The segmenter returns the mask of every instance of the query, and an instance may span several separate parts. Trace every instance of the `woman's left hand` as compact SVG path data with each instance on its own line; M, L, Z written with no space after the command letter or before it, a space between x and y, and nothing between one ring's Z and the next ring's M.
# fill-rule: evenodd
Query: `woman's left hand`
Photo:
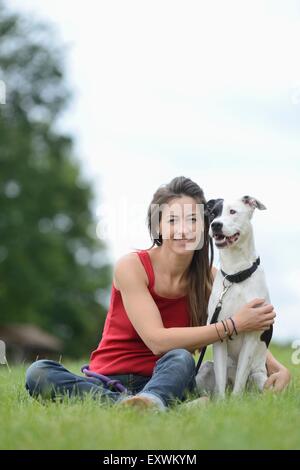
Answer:
M291 375L289 371L286 367L282 366L277 371L272 373L268 378L264 385L264 389L267 390L271 390L275 392L279 392L286 388L289 383L291 379Z

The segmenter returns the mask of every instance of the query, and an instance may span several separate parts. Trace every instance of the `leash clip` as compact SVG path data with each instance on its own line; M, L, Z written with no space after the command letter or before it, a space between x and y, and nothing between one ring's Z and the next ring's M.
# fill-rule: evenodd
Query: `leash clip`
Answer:
M223 282L223 290L221 294L217 305L220 306L222 305L223 299L224 296L229 289L232 285L232 283L231 283L226 286L225 284L225 280L227 276L225 276Z

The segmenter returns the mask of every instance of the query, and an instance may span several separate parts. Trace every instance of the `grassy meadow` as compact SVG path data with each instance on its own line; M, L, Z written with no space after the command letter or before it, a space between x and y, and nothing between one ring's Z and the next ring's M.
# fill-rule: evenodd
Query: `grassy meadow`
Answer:
M133 410L104 405L88 397L84 400L66 398L63 402L43 402L30 397L24 387L24 378L26 365L12 367L10 373L5 366L0 366L0 449L9 449L155 449L159 450L180 449L300 449L300 365L291 365L292 348L273 346L271 350L275 356L292 371L293 379L287 390L278 394L249 392L238 398L229 397L221 402L211 401L207 406L191 409L185 409L179 404L171 408L165 413L138 412ZM79 363L62 361L65 366L78 375L80 367L85 361ZM208 358L212 351L208 351Z

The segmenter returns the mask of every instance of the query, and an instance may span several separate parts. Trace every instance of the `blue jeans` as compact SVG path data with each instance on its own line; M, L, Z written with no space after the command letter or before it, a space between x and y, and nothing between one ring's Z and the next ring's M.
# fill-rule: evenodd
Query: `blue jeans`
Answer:
M100 379L74 375L60 364L51 360L39 360L30 365L26 373L26 388L31 396L39 396L54 399L59 395L78 396L82 397L87 393L96 398L100 398L109 403L114 403L120 401L129 395L141 395L150 396L154 398L163 409L178 401L183 401L187 398L189 394L196 391L195 370L195 362L192 354L188 351L184 349L173 349L162 356L156 363L152 376L145 376L133 374L113 375L107 376L113 379L120 380L124 386L128 389L128 395L109 389Z

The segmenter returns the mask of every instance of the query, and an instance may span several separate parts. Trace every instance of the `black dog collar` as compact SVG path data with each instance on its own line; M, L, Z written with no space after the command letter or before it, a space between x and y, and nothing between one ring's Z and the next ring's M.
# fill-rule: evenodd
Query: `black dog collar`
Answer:
M257 269L260 263L260 258L258 257L254 262L251 267L247 269L231 275L226 274L222 269L221 272L223 275L229 282L234 283L238 283L242 282L251 276Z

